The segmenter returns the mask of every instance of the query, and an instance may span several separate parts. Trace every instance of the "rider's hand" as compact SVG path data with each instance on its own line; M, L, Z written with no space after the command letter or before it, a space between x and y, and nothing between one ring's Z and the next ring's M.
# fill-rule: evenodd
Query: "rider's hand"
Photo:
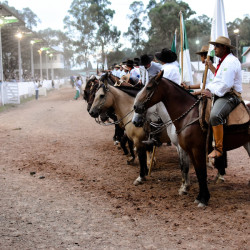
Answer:
M185 82L182 82L181 85L184 89L189 89L189 85L188 87Z
M212 98L212 93L209 91L211 90L205 89L201 91L201 95L204 97Z

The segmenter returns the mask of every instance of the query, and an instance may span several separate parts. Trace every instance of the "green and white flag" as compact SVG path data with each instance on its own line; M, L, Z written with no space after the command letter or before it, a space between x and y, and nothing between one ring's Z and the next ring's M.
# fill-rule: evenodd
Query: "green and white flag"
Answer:
M182 13L180 11L181 19L180 17L182 30L179 32L182 32L183 44L183 48L182 48L180 48L180 54L179 58L180 68L183 65L183 69L181 69L182 73L181 81L183 82L183 81L187 83L187 85L191 85L193 84L193 80L191 67L191 63L189 50L188 43L187 35L185 25L185 23L183 19ZM182 49L183 49L183 64L182 62L182 52L181 54Z
M177 30L175 30L173 41L171 47L171 51L175 52L176 54L177 39L176 41L177 37Z
M211 32L210 41L215 41L219 36L223 36L228 38L228 33L226 24L225 17L224 5L223 0L215 0L215 4L214 13L212 21L212 25ZM214 45L210 44L209 47L208 55L215 57L214 56Z

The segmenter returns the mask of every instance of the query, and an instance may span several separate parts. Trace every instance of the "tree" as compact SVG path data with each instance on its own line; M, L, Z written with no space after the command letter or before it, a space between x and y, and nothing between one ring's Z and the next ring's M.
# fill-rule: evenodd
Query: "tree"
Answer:
M67 68L71 68L70 67L73 63L72 61L74 52L72 47L72 43L69 37L63 32L59 30L53 30L49 28L48 29L42 30L41 30L38 32L39 36L43 38L49 44L47 45L51 47L56 46L60 46L58 47L62 48L64 56L64 63Z
M104 65L105 53L107 45L117 45L113 47L119 47L119 41L120 33L116 27L111 27L109 24L113 17L114 11L106 7L111 3L107 0L74 0L70 6L69 15L65 17L64 22L69 34L74 41L74 45L78 54L77 59L79 63L82 58L85 62L86 68L90 53L95 53L99 46L101 49L102 61Z
M142 1L136 1L132 3L129 8L132 12L132 14L128 16L131 22L127 32L125 34L124 32L124 37L129 37L130 39L133 50L139 54L142 49L142 45L144 41L143 36L146 29L143 25L144 22L146 18L147 17L143 16L145 14L144 5Z
M147 33L150 40L145 44L145 50L150 52L154 51L154 52L166 47L170 48L172 41L174 35L175 29L179 29L180 23L179 16L179 12L182 11L184 19L188 19L192 15L196 13L191 9L187 3L181 1L173 0L166 1L162 1L156 5L152 0L151 3L148 14L150 23L150 27Z
M30 8L26 7L27 8L23 8L22 11L19 12L19 14L24 21L26 25L29 29L34 29L32 28L37 27L38 22L39 23L41 23L41 21L38 17Z

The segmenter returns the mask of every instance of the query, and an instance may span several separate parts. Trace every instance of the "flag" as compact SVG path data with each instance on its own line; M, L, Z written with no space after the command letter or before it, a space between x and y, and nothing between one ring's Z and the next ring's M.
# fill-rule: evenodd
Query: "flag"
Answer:
M181 26L182 30L179 32L183 33L181 35L183 40L182 44L182 48L180 48L180 58L179 56L180 67L184 67L182 68L181 69L181 82L185 81L188 84L186 85L191 85L193 84L193 80L191 66L190 56L188 44L187 35L185 25L185 23L183 19L182 13L180 11L180 18ZM183 58L182 55L182 50L183 52ZM183 63L182 61L183 59Z
M177 34L177 30L176 28L174 35L173 41L171 47L171 51L175 52L176 54L176 47L177 43L176 38L177 40L176 32Z
M224 5L223 0L215 0L214 15L213 15L211 32L210 41L214 41L220 36L224 36L228 38L228 33L226 24L225 17ZM210 44L209 47L208 55L215 57L214 49L214 45ZM218 63L218 58L216 60Z
M108 70L107 60L107 56L105 56L104 69L104 70Z

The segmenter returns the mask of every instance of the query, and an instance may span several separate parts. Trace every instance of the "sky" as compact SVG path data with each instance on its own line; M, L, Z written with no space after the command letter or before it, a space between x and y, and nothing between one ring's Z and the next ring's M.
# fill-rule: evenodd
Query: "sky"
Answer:
M63 18L67 15L67 11L70 7L72 0L8 0L10 6L14 6L16 9L20 10L28 6L40 19L42 23L38 24L37 30L49 28L63 30ZM117 28L123 32L126 32L130 21L126 18L129 13L129 5L135 0L110 0L112 4L111 4L110 8L115 10L116 13L112 21L113 25L119 27ZM226 22L230 22L235 20L237 18L243 19L245 14L250 14L250 0L239 0L235 1L231 0L224 0L225 14ZM212 18L215 0L203 1L205 0L186 0L192 10L196 11L197 16L204 14ZM148 0L142 0L145 5L148 3Z

